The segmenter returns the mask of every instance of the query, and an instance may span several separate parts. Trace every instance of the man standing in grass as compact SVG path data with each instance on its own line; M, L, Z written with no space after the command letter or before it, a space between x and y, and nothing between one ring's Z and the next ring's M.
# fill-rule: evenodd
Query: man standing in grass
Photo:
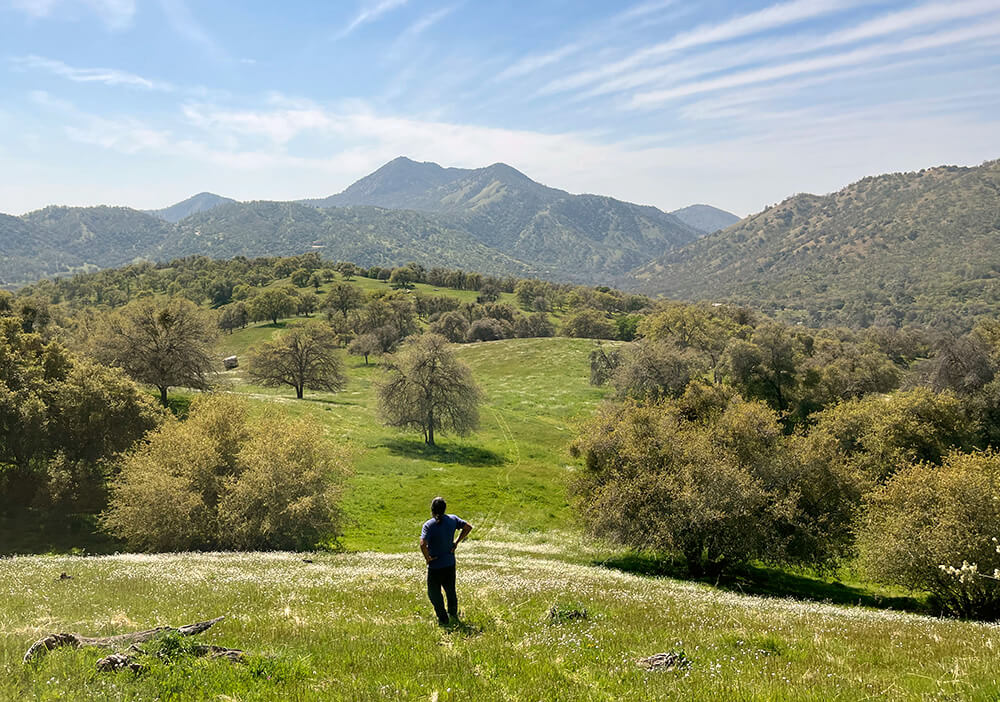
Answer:
M427 580L428 597L433 605L440 624L445 625L449 624L449 615L452 620L458 620L458 615L456 586L455 549L467 536L473 528L471 524L452 514L446 514L446 501L441 497L435 497L431 504L432 518L423 524L420 541L420 549L428 565ZM442 594L442 587L447 598L447 611ZM456 541L454 537L458 530L462 530Z

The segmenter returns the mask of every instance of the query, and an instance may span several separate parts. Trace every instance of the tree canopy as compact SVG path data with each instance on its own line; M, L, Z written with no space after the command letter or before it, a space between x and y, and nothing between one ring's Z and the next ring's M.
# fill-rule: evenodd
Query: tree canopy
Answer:
M172 387L209 388L216 363L212 350L216 335L216 326L208 316L187 299L175 298L162 303L146 299L138 300L113 313L95 340L95 352L100 360L120 367L135 380L154 386L159 390L162 404L166 406L168 389Z
M405 347L386 362L386 374L378 384L377 391L379 413L385 423L391 426L421 431L426 444L434 446L436 432L452 431L463 436L477 428L479 421L479 405L483 399L483 393L473 379L469 367L454 357L445 338L435 334L425 334L413 339Z
M248 370L249 377L267 387L291 386L295 389L297 398L301 399L305 388L335 392L343 389L347 381L342 364L336 352L337 342L336 335L328 326L319 321L314 320L287 330L275 338L250 351Z

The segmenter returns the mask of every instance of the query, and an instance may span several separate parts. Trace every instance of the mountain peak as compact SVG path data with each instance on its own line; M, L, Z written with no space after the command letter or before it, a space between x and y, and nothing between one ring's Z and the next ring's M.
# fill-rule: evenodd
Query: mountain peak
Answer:
M727 227L740 221L739 217L727 211L705 204L694 204L669 213L686 224L705 233L710 233Z
M236 202L235 200L209 192L203 191L171 206L157 210L150 210L145 212L169 222L175 223L193 214L206 211L222 205Z

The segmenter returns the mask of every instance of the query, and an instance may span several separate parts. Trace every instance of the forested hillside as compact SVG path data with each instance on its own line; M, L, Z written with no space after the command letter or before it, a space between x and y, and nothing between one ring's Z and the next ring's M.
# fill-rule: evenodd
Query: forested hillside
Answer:
M45 276L67 273L82 267L81 259L50 241L50 235L43 229L21 218L0 214L0 287L11 287L36 280Z
M503 163L476 170L448 168L398 158L330 199L295 202L238 202L205 192L166 208L147 212L118 207L52 207L0 222L0 234L11 254L0 262L0 283L8 287L85 267L110 268L141 258L155 262L192 254L216 257L292 255L320 251L331 260L350 260L365 266L391 266L413 261L430 266L453 266L495 274L540 275L556 280L606 284L627 271L701 235L703 231L657 209L593 195L574 195L542 185Z
M895 325L916 322L967 326L976 315L1000 313L1000 160L972 168L945 167L866 178L828 196L800 194L634 271L630 278L641 291L680 298L738 301L806 324Z
M514 259L488 247L465 231L428 214L404 210L390 210L372 207L352 207L317 209L296 203L276 202L251 202L225 205L191 216L178 224L176 236L162 247L162 257L169 258L190 255L208 255L216 258L294 255L314 251L331 260L350 260L365 266L390 266L413 261L429 266L439 265L474 268L487 273L525 275L537 270L528 264Z
M447 169L433 163L418 163L400 156L336 196L306 202L316 207L371 205L388 208L406 208L445 215L487 245L517 259L528 262L551 277L582 282L607 282L610 278L675 247L697 239L703 231L653 207L641 206L595 195L575 195L537 183L510 166L500 163L479 169Z
M237 202L235 200L206 192L202 192L175 204L161 209L147 211L147 213L156 216L169 222L175 223L193 214L206 211L225 204Z

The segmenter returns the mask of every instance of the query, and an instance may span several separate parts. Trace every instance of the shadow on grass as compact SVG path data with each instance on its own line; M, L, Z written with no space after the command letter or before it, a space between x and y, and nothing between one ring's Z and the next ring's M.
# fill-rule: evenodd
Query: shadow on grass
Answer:
M504 456L478 446L464 445L444 445L428 446L420 440L414 439L392 439L383 444L393 455L442 463L454 463L467 466L479 467L488 466L498 466L503 464L507 461Z
M88 554L108 554L123 550L123 544L114 540L99 530L96 515L70 515L57 518L44 515L31 510L24 510L17 513L0 516L0 557L7 557L16 555L65 554L79 555Z
M647 554L632 553L601 561L593 561L594 565L636 574L652 576L663 576L708 584L723 590L750 595L801 600L805 601L858 606L926 614L934 613L927 603L915 597L884 595L865 587L829 580L819 576L758 565L746 565L718 579L696 578L689 575L681 561Z

